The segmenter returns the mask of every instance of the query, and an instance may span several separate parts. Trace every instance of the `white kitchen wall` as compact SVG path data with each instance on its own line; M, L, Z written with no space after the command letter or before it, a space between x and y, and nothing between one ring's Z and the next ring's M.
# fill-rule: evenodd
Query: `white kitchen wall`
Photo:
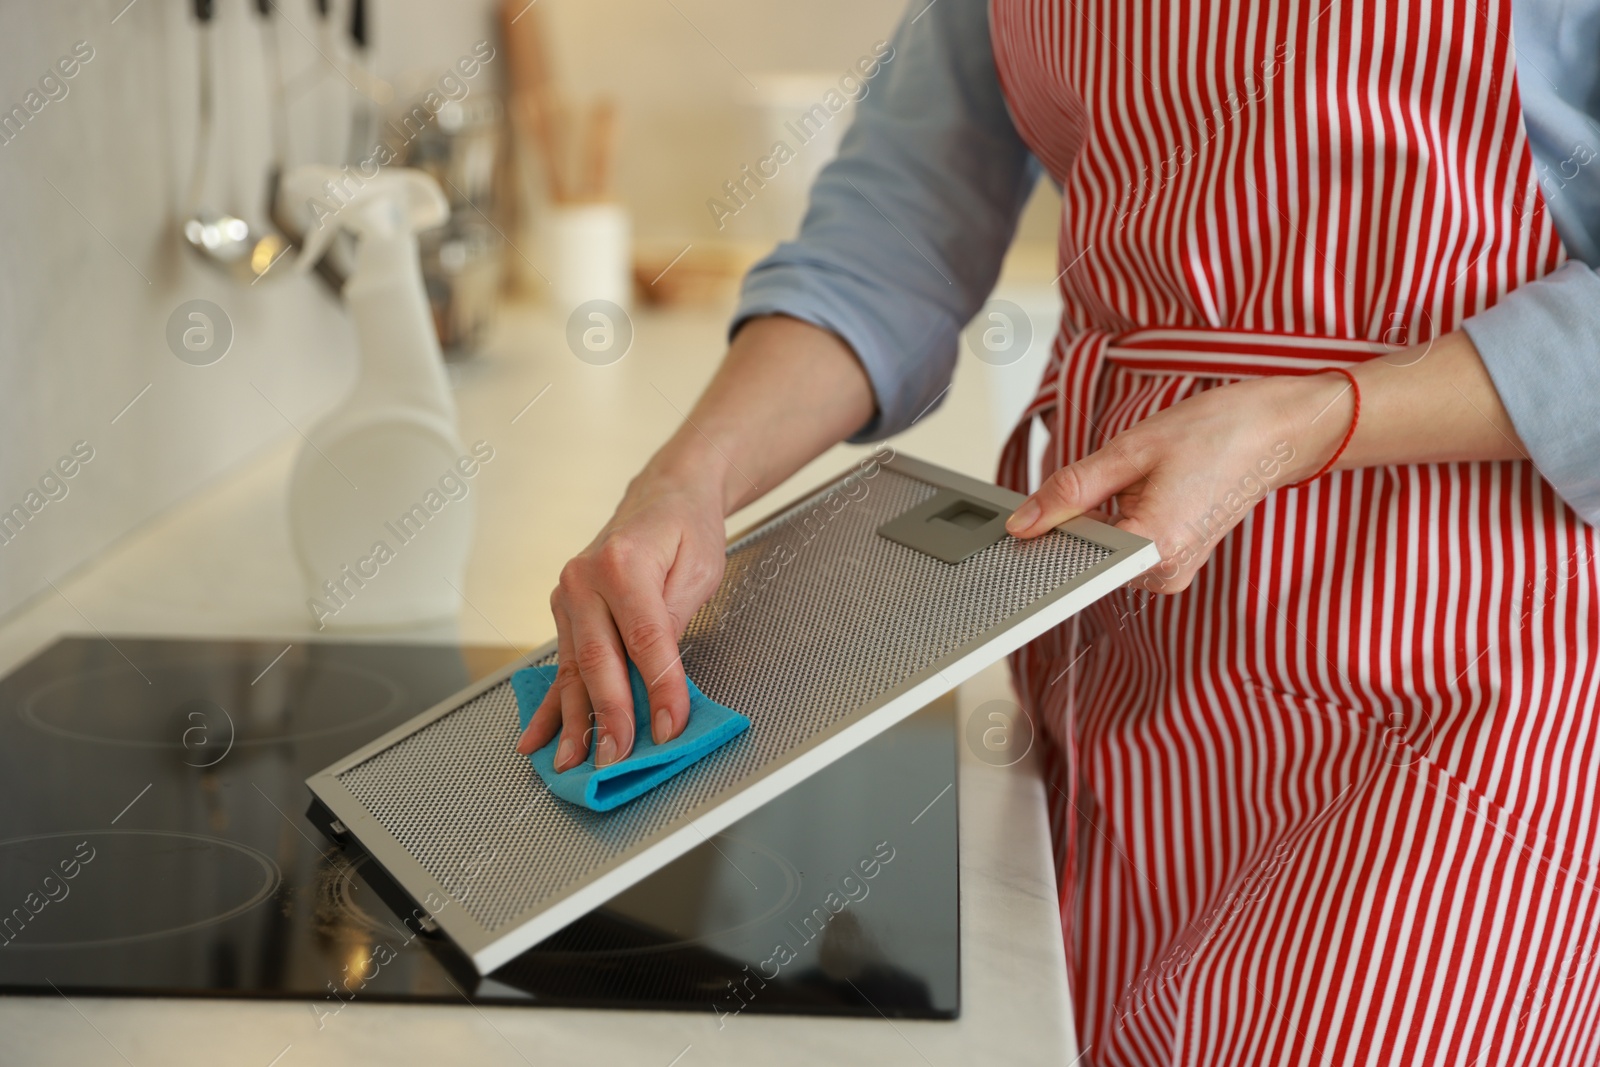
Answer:
M350 379L352 337L336 305L310 281L297 278L243 288L207 271L182 243L178 228L195 128L196 52L185 4L167 0L62 3L7 0L0 4L0 109L44 103L24 124L13 117L0 157L0 514L21 505L31 516L0 545L0 614L51 588L49 584L143 521L310 419ZM266 160L260 111L233 114L245 95L233 90L246 71L261 83L242 3L222 1L218 29L225 88L219 101L218 178L208 198L219 207L256 205ZM232 348L213 366L193 367L173 356L165 339L168 316L181 302L199 298L223 307L233 327ZM75 48L91 56L69 81L51 82L48 72ZM59 485L49 474L78 444L92 459Z

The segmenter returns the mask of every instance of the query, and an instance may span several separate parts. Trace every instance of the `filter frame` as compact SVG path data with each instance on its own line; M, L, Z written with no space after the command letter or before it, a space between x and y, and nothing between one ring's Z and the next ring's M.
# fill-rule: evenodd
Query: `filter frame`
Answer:
M460 896L422 863L341 779L504 684L515 670L553 657L553 641L388 732L307 779L306 785L325 811L321 829L336 839L352 838L419 907L423 925L439 927L483 975L490 972L944 694L973 675L1127 582L1160 560L1154 543L1085 517L1064 524L1059 532L1106 550L1100 560L890 688L849 711L770 762L697 805L675 813L670 824L628 843L624 851L583 871L582 882L533 904L492 928L472 915ZM901 454L877 462L881 470L920 482L936 491L954 492L1010 512L1024 499L1020 494ZM813 502L861 481L862 469L856 466L777 509L729 541L730 554ZM652 794L682 789L681 776L656 787Z

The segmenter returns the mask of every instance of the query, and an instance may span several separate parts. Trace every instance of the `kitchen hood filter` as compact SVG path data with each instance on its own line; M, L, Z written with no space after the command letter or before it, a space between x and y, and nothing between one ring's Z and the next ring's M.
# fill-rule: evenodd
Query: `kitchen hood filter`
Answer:
M708 696L750 717L747 733L635 801L603 814L559 801L538 782L527 759L513 752L518 715L508 678L516 664L361 749L307 782L329 813L328 833L354 836L484 973L499 966L1157 562L1151 543L1088 519L1025 543L993 532L992 514L1009 515L1020 495L903 456L858 467L731 541L720 590L692 619L681 644L686 669ZM907 515L936 528L925 549L906 530ZM553 663L553 644L523 662Z

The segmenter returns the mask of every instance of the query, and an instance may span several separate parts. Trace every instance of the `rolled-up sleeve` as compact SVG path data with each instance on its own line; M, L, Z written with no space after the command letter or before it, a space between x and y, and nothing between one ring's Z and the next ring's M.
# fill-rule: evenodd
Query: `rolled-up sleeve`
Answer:
M1012 124L995 72L985 0L914 0L857 109L837 156L818 176L799 235L759 262L746 277L730 333L754 315L782 314L812 323L843 338L861 362L875 391L876 412L851 440L868 442L901 431L937 402L952 379L960 330L991 292L1018 217L1041 171Z
M1490 308L1466 320L1462 326L1478 350L1511 421L1539 471L1561 497L1590 524L1600 525L1600 364L1600 275L1582 263L1570 262L1549 275L1509 292Z

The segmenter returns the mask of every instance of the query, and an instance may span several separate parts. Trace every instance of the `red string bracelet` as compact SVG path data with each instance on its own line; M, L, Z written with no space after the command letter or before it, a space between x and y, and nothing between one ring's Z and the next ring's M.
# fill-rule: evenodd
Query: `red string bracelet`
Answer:
M1283 488L1299 488L1317 480L1330 471L1349 445L1359 421L1361 410L1361 395L1358 381L1350 370L1340 367L1328 367L1314 370L1290 372L1299 375L1312 375L1331 372L1342 375L1349 381L1354 401L1352 418L1348 429L1338 447L1333 454L1320 469L1308 477Z

